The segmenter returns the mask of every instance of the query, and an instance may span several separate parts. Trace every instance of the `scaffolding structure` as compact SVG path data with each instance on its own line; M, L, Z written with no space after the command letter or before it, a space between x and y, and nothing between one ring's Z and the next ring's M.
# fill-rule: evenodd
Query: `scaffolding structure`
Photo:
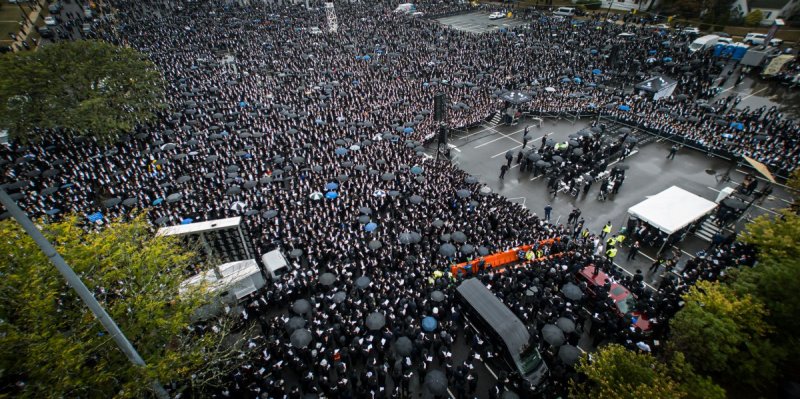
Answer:
M326 14L328 27L328 32L334 33L338 32L338 23L335 11L333 2L326 2L325 5Z

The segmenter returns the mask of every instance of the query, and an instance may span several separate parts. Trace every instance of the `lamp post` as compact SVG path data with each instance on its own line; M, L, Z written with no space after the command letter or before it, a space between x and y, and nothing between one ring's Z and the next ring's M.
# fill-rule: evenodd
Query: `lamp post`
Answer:
M25 213L4 190L0 188L0 202L23 228L76 292L115 341L117 345L130 361L137 366L145 366L145 362L111 317L100 304L74 271L69 266L48 240L43 235ZM169 399L168 394L158 381L151 381L151 388L159 399Z

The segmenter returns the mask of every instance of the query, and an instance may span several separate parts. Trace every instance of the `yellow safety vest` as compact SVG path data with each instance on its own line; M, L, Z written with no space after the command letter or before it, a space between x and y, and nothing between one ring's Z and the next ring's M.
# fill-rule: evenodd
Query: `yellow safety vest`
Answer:
M612 247L606 251L606 255L611 258L613 258L615 257L617 253L617 249Z
M602 230L602 231L606 233L610 233L612 228L612 226L610 225L605 225Z

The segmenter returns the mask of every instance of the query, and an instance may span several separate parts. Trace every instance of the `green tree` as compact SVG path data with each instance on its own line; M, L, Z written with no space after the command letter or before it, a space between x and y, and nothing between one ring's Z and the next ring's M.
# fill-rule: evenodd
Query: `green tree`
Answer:
M745 17L745 24L748 26L758 26L763 19L763 13L759 8L748 13Z
M703 5L702 2L694 0L666 0L662 6L667 14L676 14L684 18L696 18L700 14L703 9Z
M178 287L185 278L183 270L193 262L194 255L173 239L154 236L142 214L128 222L115 222L100 231L88 231L81 227L79 219L73 215L62 222L43 225L44 233L119 325L147 363L146 369L132 365L36 245L13 220L0 222L0 349L1 389L21 397L38 398L82 397L93 398L129 398L146 396L150 381L157 379L163 383L192 381L196 388L217 383L221 374L227 372L223 364L234 356L235 348L230 348L230 321L222 319L219 333L194 334L189 327L197 309L209 299L198 290L179 295ZM23 380L24 387L15 384Z
M591 360L587 357L582 357L576 369L586 375L588 380L584 383L580 384L573 382L570 388L570 396L576 398L613 399L633 399L646 398L679 399L688 397L678 382L672 379L668 374L668 368L651 355L628 350L622 346L616 344L612 344L601 348L591 355Z
M739 295L732 289L720 283L700 281L685 294L683 298L685 305L670 322L672 344L686 355L687 359L697 370L719 377L733 383L742 383L758 389L765 386L774 380L778 372L776 365L780 354L766 337L772 327L765 321L767 311L763 304L751 295Z
M672 350L666 352L667 358L662 360L667 364L669 371L669 375L680 384L682 390L685 394L687 399L726 399L726 393L724 389L716 384L709 378L695 373L694 368L686 360L684 354L678 351Z
M757 258L758 262L754 267L735 270L731 273L730 285L738 292L754 296L764 303L771 315L770 319L775 328L772 340L786 352L786 359L792 364L781 369L797 369L800 365L800 339L796 332L800 330L800 321L797 317L800 312L800 298L797 294L800 290L800 250L797 243L800 236L800 216L787 209L782 211L779 216L762 215L747 225L740 237L742 241L756 245L758 250ZM796 170L787 184L791 187L800 186L800 174Z
M155 111L162 105L164 85L161 74L146 56L131 48L121 47L98 41L67 41L45 46L36 51L10 53L0 56L0 119L13 138L23 142L36 141L42 129L55 128L67 129L81 135L92 135L104 142L114 141L120 134L132 131L136 124L150 121L155 118Z

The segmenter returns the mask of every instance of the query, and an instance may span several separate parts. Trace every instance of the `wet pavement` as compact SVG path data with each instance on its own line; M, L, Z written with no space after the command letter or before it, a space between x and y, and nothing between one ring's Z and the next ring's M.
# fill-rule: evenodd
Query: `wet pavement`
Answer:
M436 19L438 22L453 29L479 34L503 28L512 28L527 23L525 20L513 18L506 18L491 20L489 18L489 12L473 12Z
M535 177L529 172L520 172L515 155L522 146L522 137L525 126L530 124L530 134L533 139L526 145L539 147L543 136L561 142L567 140L567 136L590 125L591 120L585 119L573 123L563 120L546 119L540 128L529 118L514 126L485 124L480 127L450 135L451 161L510 201L522 203L530 211L543 217L546 204L552 205L551 221L563 224L574 207L580 208L588 229L598 233L606 222L611 221L614 233L626 224L628 208L674 185L712 201L723 188L741 182L746 171L744 167L735 168L731 173L732 183L719 183L717 178L733 164L727 160L709 156L688 148L681 148L673 161L666 158L672 143L661 139L638 148L623 163L630 165L620 192L604 201L597 200L600 184L593 184L587 195L581 193L576 197L560 191L554 199L546 186L546 178ZM627 248L623 248L617 258L616 264L632 274L639 268L646 273L658 248L642 248L635 261L627 261ZM790 197L783 188L775 185L773 195L762 204L754 206L745 214L755 216L787 206ZM678 247L683 255L678 267L697 252L707 247L708 243L695 236L688 236ZM511 168L503 180L499 179L500 167L507 162L504 156L508 150L513 151L515 158ZM646 277L647 282L656 288L658 279L656 275ZM747 217L736 228L741 229ZM760 181L759 190L765 184Z

